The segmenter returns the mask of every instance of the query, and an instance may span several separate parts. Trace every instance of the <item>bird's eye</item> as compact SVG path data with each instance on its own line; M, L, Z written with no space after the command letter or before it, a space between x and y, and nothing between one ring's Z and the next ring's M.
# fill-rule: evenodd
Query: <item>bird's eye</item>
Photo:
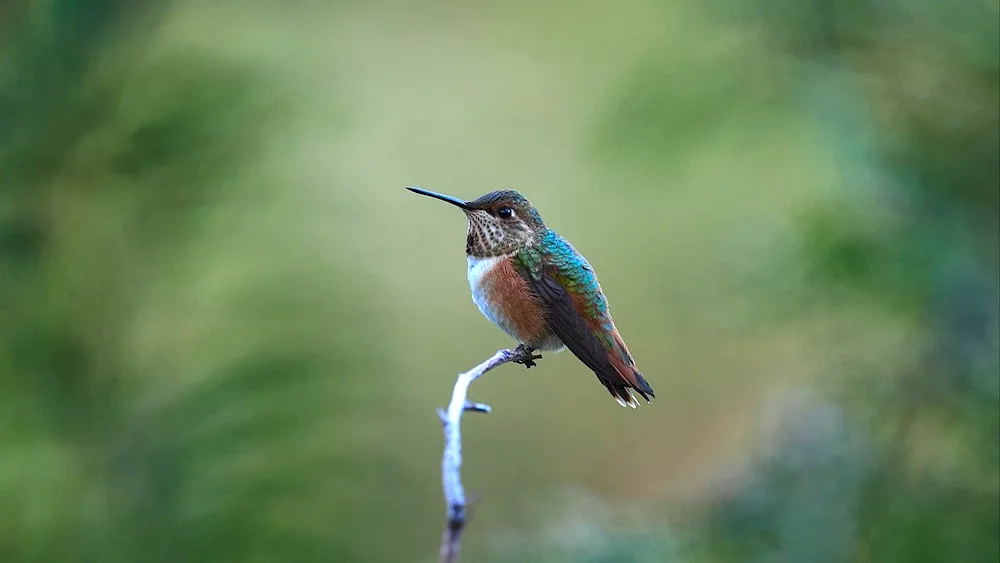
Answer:
M505 219L512 218L515 214L513 208L504 206L498 209L497 213L498 217Z

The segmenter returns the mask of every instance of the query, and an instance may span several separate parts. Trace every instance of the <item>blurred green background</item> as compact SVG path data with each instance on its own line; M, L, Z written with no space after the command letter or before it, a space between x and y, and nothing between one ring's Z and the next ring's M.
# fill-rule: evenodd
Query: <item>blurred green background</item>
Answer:
M851 0L544 2L10 0L0 3L0 562L433 562L444 517L439 478L441 435L434 408L446 404L455 375L512 343L475 311L466 285L462 214L402 190L412 184L470 199L495 189L518 188L595 264L622 332L659 399L651 406L622 411L571 354L548 355L535 371L507 365L472 386L472 398L493 404L494 414L465 418L465 485L477 496L463 556L472 562L995 562L1000 560L1000 389L998 295L998 219L1000 215L1000 17L996 0Z

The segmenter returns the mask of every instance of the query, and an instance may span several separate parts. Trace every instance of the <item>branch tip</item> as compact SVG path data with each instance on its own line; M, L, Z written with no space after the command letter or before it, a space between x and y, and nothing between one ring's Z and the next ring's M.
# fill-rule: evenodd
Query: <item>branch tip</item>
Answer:
M487 414L491 412L491 406L487 404L483 403L478 403L467 401L464 406L464 410L467 411L478 412Z

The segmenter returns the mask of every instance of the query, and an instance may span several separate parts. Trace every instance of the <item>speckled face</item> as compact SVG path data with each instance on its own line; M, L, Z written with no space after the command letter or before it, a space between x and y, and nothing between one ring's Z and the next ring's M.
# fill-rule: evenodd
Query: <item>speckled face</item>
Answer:
M513 191L499 191L487 194L476 200L467 203L468 207L465 211L468 219L468 229L466 251L468 255L476 257L488 257L507 254L534 243L538 232L546 228L537 212L523 196Z
M531 229L523 222L506 220L501 219L483 210L467 211L468 227L466 251L469 256L484 257L496 256L509 253L525 245L530 244L532 237Z

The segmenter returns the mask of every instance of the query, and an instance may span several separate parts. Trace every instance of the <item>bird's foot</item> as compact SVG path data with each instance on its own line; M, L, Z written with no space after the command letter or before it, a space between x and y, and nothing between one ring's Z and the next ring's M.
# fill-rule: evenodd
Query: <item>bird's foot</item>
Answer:
M512 362L524 365L528 369L537 365L534 360L541 359L543 355L535 354L535 349L524 345L525 344L520 344L514 351L515 357Z

